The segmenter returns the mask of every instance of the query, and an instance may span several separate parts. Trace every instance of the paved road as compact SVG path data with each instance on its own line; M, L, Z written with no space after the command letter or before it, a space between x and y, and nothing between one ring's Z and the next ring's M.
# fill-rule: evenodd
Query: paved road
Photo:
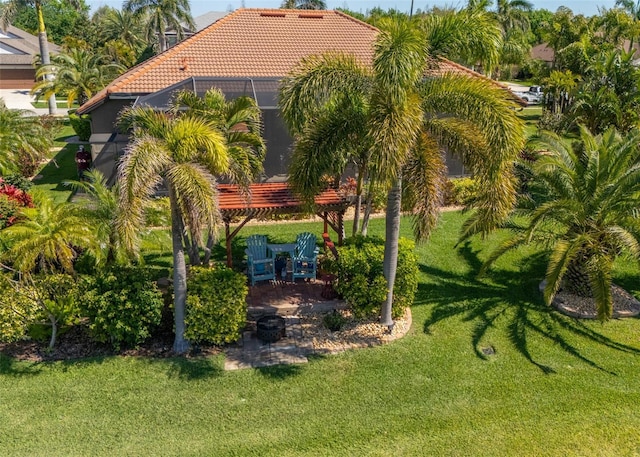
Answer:
M6 106L11 109L17 109L31 112L35 115L46 115L50 113L47 108L36 108L30 103L35 99L29 94L29 90L25 89L0 89L0 96L4 101ZM58 108L59 114L65 114L67 110Z

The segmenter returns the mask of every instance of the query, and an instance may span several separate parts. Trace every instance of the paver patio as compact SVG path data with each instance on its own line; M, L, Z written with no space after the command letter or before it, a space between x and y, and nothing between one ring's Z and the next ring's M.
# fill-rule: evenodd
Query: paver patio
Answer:
M261 282L250 288L248 298L248 319L247 326L240 341L226 350L225 369L230 370L255 367L262 367L280 364L298 364L307 362L307 356L313 349L310 341L305 340L299 316L307 313L328 312L335 309L342 309L346 307L344 301L335 299L329 301L321 295L326 286L324 281L316 279L308 281L299 280L295 282L278 280ZM285 318L285 337L274 343L266 343L259 340L256 335L256 320L265 315L276 314Z

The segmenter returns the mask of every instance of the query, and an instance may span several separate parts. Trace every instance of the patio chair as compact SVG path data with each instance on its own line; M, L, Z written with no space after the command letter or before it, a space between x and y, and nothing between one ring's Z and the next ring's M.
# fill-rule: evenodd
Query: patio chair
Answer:
M317 260L318 248L316 245L316 237L313 233L305 232L297 235L295 252L292 260L293 268L293 279L302 278L315 278L317 273Z
M273 252L268 248L266 235L251 235L246 239L247 247L245 251L247 258L247 273L251 281L252 287L258 281L275 279L275 257Z

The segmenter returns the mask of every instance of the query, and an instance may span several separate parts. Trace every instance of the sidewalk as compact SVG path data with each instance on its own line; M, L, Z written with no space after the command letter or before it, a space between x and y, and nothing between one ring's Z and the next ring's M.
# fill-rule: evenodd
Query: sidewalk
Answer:
M29 94L29 90L25 89L0 89L0 98L2 98L7 108L12 109L27 111L36 115L48 115L50 111L46 108L35 108L31 103L36 99ZM58 108L58 114L66 114L66 109L62 108Z

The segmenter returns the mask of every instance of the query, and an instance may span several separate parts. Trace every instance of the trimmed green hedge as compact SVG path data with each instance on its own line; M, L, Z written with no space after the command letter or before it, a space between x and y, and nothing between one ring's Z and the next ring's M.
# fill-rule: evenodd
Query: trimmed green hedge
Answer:
M193 343L206 343L219 344L230 343L238 340L246 323L247 305L246 299L248 292L245 276L225 267L208 268L200 267L191 267L187 285L187 301L185 322L186 326L185 337Z

